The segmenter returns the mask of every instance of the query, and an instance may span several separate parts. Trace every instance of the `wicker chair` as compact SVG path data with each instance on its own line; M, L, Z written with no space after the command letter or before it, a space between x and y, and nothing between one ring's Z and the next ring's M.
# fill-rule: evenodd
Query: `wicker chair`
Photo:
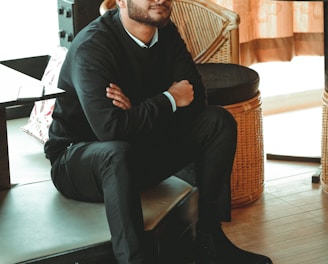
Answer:
M208 100L211 105L222 105L233 114L238 124L238 139L236 155L232 175L232 206L237 207L251 203L260 197L264 189L264 161L261 102L258 89L259 79L257 73L248 68L239 65L239 35L238 28L240 20L237 14L209 0L174 0L171 18L176 25L180 33L199 68L200 72L203 76L205 86L208 91ZM100 15L117 5L115 0L104 0L100 7Z

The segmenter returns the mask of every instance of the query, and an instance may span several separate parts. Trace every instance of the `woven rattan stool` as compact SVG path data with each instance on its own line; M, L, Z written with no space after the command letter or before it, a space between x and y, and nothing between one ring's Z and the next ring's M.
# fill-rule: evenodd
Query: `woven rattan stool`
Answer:
M322 117L322 129L321 148L321 182L322 188L324 192L328 193L328 91L325 89L323 93L323 99L322 97L323 102Z
M232 207L238 207L248 204L256 200L262 195L264 188L264 154L263 145L262 112L260 94L258 89L259 83L259 76L255 71L247 67L235 64L215 63L209 63L207 64L199 64L198 68L202 76L208 95L208 101L209 105L222 105L233 115L237 122L238 126L238 138L236 154L232 174Z

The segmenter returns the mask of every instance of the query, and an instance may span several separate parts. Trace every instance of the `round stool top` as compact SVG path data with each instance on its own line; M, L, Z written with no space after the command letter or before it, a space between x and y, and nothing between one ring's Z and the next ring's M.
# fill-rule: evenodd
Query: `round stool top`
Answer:
M197 67L202 77L204 85L207 91L207 99L209 105L228 105L238 103L249 100L257 95L259 84L259 76L257 72L247 67L238 64L220 63L207 63L203 64L198 64Z

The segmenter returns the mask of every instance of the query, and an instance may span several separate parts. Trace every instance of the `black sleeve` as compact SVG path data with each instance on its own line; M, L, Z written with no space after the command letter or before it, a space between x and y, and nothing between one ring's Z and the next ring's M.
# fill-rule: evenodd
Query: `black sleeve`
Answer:
M90 41L91 45L82 45L75 54L75 61L72 67L72 80L84 114L93 132L100 141L117 140L126 140L133 139L139 136L144 136L150 133L160 125L171 119L173 115L171 103L167 97L161 93L149 98L138 104L133 106L130 110L123 110L113 105L111 100L106 97L105 89L110 82L116 82L117 78L116 76L118 71L116 55L111 56L106 53L106 48L94 43L96 41Z

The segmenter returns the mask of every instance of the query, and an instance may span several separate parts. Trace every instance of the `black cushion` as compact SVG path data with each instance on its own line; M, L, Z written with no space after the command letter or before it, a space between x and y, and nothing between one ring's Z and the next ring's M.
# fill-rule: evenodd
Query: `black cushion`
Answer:
M228 105L238 103L249 100L257 95L259 84L259 76L257 72L247 67L238 64L220 63L208 63L204 64L198 64L197 67L202 77L207 93L208 105Z

